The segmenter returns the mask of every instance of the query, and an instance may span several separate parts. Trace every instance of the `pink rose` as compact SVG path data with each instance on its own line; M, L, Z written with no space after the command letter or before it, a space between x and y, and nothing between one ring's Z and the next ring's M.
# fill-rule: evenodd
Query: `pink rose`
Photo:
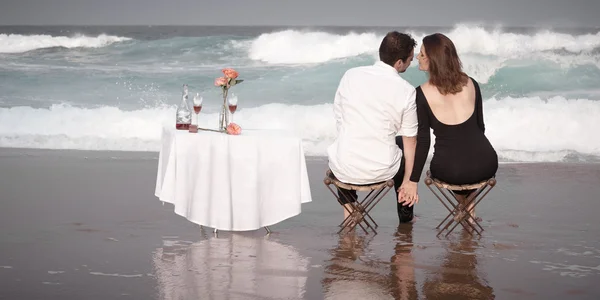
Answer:
M214 84L216 86L226 86L228 83L228 79L224 77L218 77L220 78L216 78Z
M226 129L228 134L233 135L240 135L242 130L240 126L234 123L230 123L227 127Z
M226 68L221 71L225 74L226 78L235 79L239 76L239 73L233 69L231 68Z

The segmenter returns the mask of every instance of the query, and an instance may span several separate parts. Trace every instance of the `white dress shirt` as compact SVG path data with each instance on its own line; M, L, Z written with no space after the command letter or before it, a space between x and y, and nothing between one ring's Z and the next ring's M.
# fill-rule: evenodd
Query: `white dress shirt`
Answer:
M384 181L393 178L400 166L402 153L395 141L396 135L407 136L417 136L418 124L415 101L416 95L415 88L400 76L396 70L382 61L378 61L374 65L353 68L347 71L342 78L336 93L333 106L337 130L337 138L328 149L329 167L340 181L352 184L367 184Z

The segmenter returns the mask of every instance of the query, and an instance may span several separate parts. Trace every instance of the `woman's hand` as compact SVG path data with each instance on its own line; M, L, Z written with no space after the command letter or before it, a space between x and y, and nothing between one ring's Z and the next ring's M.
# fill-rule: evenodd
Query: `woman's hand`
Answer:
M400 187L399 189L398 198L398 203L400 203L406 206L407 205L411 208L414 204L418 203L418 190L417 192L418 187L416 182L408 181L404 181Z

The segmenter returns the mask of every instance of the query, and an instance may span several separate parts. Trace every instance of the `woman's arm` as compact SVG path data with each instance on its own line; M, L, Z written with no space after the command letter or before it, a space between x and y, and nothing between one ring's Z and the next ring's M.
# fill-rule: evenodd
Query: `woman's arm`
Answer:
M485 126L483 116L483 108L482 97L480 89L478 83L473 79L471 79L474 85L475 89L476 96L475 103L476 114L478 127L482 130L483 133L485 133Z
M415 159L411 175L410 180L414 182L419 182L428 154L430 146L430 125L428 109L426 100L420 88L417 89L416 102L418 121L418 128L417 143L415 153Z

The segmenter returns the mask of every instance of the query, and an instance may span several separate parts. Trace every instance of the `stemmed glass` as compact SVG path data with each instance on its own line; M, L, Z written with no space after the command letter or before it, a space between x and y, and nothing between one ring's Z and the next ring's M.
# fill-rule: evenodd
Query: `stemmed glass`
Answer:
M233 123L233 116L237 108L237 103L238 101L237 96L236 96L232 94L232 97L229 98L229 103L228 107L231 114L231 123Z
M196 115L196 126L199 127L198 117L200 112L202 108L203 97L200 96L199 93L196 93L193 100L193 105L194 111Z

